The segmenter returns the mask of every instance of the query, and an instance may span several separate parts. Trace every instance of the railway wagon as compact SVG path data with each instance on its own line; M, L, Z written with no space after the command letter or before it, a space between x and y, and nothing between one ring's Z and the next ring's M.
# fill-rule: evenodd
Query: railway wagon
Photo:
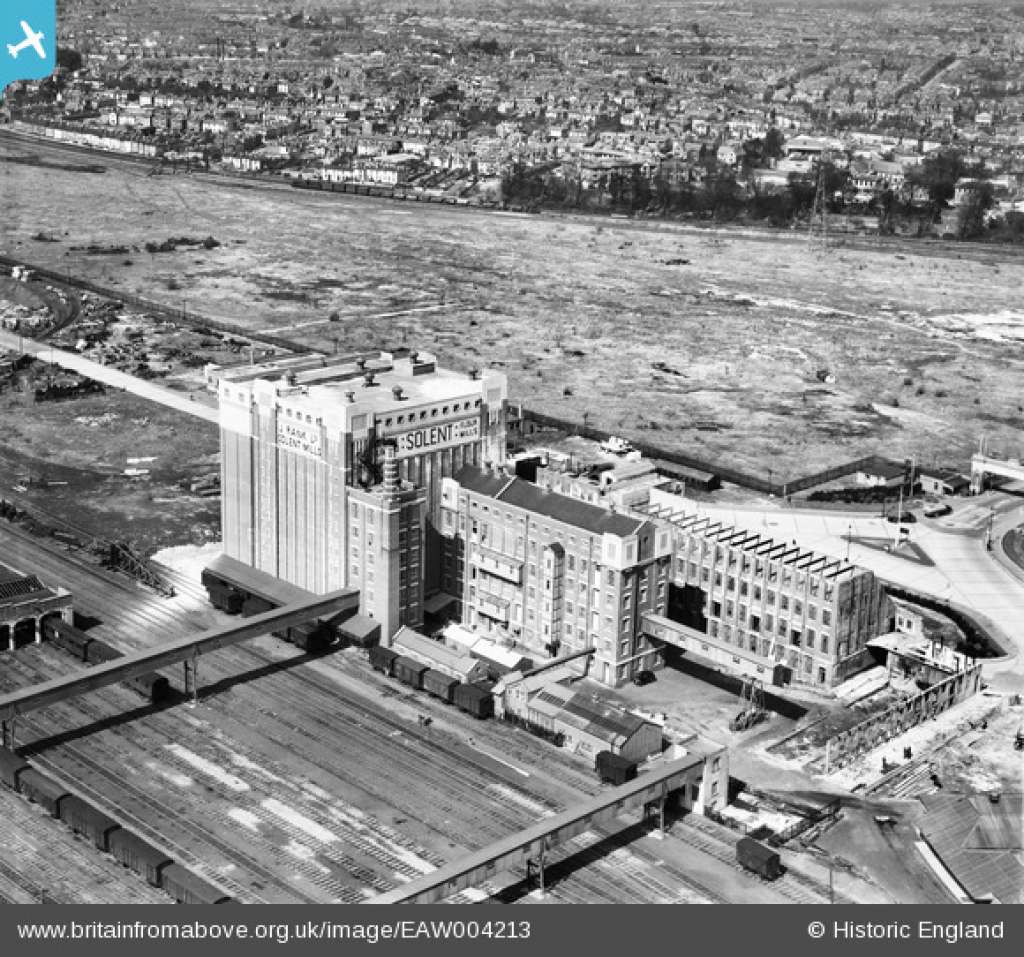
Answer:
M333 637L329 627L319 622L307 622L287 628L286 640L304 650L311 651L318 651L326 649L332 643Z
M124 683L153 703L159 703L165 701L171 697L171 686L167 678L160 674L155 672L142 675L127 680Z
M162 874L162 888L180 904L215 904L230 903L235 900L202 878L176 863L171 863L164 868Z
M403 683L414 689L418 690L422 689L423 676L429 667L413 659L400 655L392 662L392 676Z
M109 850L109 839L111 834L121 827L117 822L79 797L71 795L61 803L60 819L75 832L88 838L98 850L105 851Z
M43 621L43 636L81 660L94 664L114 660L124 656L119 651L100 639L91 638L75 626L56 618ZM154 672L128 679L124 683L150 701L157 703L167 700L171 694L171 687L166 677Z
M21 772L18 777L18 786L20 793L45 809L54 817L59 819L61 804L71 796L69 791L50 778L33 768Z
M242 610L244 603L243 596L233 589L223 585L208 585L207 590L212 604L217 608L229 614L238 614Z
M783 872L780 856L777 851L771 849L750 837L743 836L736 845L736 859L744 868L753 872L767 880L776 880Z
M430 694L441 699L448 704L452 704L454 697L455 689L459 686L459 681L437 670L428 668L422 678L422 688Z
M79 660L88 661L88 650L92 642L91 637L74 626L57 617L50 617L43 620L42 632L44 639L69 652Z
M201 580L215 606L230 613L241 612L245 617L311 598L312 593L222 554L202 571ZM313 626L305 630L300 626L274 632L275 636L291 642L306 650L321 650L331 644L336 636L336 628L331 622L318 620L307 624Z
M257 596L251 595L243 600L241 607L241 613L242 617L248 617L272 610L274 606L271 602Z
M369 648L369 660L372 667L388 676L392 675L392 669L395 659L399 657L397 653L388 648L378 645Z
M109 852L123 865L142 876L154 887L161 887L162 873L167 866L173 863L172 859L140 837L122 828L112 832L109 836Z
M484 719L492 717L494 712L493 696L490 692L474 684L460 684L455 688L453 703L461 710L479 719Z
M637 772L637 764L609 750L603 750L596 755L595 768L601 780L616 785L620 785L636 778Z
M0 780L7 786L15 791L19 790L19 778L22 773L30 769L30 764L14 752L6 748L0 748Z
M94 639L90 642L86 660L91 663L102 663L114 660L124 656L122 653L105 642L99 639Z

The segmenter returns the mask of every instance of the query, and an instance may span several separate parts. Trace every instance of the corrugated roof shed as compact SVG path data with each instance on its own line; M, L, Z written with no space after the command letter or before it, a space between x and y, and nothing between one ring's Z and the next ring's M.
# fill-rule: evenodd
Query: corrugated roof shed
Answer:
M1021 792L1002 793L998 803L992 804L986 796L942 793L924 796L920 799L928 811L922 829L935 852L973 898L983 898L990 894L1005 904L1024 903L1024 864L1021 860L1023 803Z

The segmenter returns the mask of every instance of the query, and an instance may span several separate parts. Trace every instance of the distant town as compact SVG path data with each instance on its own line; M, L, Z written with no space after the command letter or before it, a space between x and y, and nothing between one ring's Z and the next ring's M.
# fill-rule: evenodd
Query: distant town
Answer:
M401 196L526 209L574 209L856 231L1017 241L1024 235L1024 82L1020 75L1022 15L1007 9L995 25L989 5L801 5L764 16L759 3L737 5L645 3L642 26L620 4L592 4L573 12L508 4L357 5L344 12L282 4L243 4L184 21L144 4L70 3L61 39L60 68L51 79L10 89L6 114L60 139L179 164Z

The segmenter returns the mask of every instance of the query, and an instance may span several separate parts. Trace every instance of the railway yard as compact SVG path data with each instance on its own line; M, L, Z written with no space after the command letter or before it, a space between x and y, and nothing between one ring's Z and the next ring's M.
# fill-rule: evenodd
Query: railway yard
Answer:
M375 674L356 648L313 657L268 636L202 658L198 705L178 696L170 705L154 706L120 685L18 719L21 754L242 902L359 902L598 792L602 786L586 769L526 732L470 718ZM545 902L823 901L829 894L822 882L791 872L770 886L736 869L733 834L707 820L674 821L667 838L659 841L634 822L587 832L553 852L550 865L553 882ZM75 593L78 614L100 621L89 631L127 652L222 623L228 617L210 608L199 585L178 575L176 598L160 598L7 526L0 531L9 561L26 571L63 582ZM72 837L70 831L9 791L0 800L36 817L38 827L80 850L81 867L95 871L74 896L75 870L59 885L69 900L88 901L105 890L121 899L148 900L161 893ZM3 653L2 690L13 690L81 667L62 649L42 643ZM0 890L9 899L42 899L48 856L24 853ZM524 871L453 899L536 900Z

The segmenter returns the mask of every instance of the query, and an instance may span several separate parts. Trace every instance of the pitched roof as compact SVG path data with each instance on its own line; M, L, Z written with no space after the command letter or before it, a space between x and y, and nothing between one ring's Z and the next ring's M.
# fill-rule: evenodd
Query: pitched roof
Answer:
M633 535L645 522L558 493L540 488L527 481L502 475L496 476L491 472L472 466L465 466L453 477L461 486L499 501L596 534L610 533L620 536Z

